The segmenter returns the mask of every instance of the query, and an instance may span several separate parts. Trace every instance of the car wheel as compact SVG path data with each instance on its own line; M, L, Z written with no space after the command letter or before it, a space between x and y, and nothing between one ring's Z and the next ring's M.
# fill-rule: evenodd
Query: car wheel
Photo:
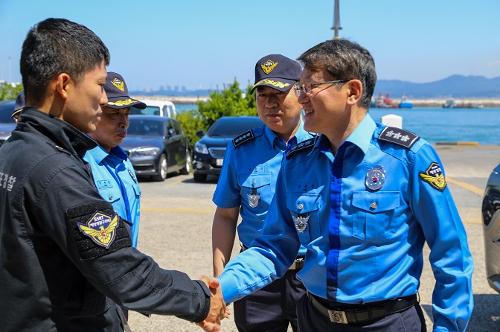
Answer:
M206 182L207 178L207 174L201 173L196 173L196 171L193 175L194 181L197 182Z
M185 166L180 170L180 174L186 175L190 173L192 170L192 161L191 154L189 150L186 150L186 159Z
M153 176L153 180L158 181L163 181L166 179L168 172L168 168L167 159L165 155L166 154L162 154L159 159L157 165L157 172L158 173Z

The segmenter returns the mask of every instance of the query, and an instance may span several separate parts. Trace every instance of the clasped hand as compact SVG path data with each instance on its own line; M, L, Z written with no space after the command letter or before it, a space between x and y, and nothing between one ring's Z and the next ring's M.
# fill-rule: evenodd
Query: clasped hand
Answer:
M197 324L205 331L210 332L217 332L221 331L221 320L229 316L229 312L224 302L219 282L216 278L210 278L204 275L201 279L207 286L211 290L210 306L210 310L205 320Z

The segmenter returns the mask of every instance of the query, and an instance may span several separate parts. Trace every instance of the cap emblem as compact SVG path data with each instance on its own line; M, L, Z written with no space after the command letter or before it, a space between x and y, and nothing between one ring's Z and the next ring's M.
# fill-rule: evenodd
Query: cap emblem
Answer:
M123 92L125 89L124 82L121 80L117 78L114 78L111 82L116 88Z
M261 67L265 74L270 74L273 70L278 64L278 62L275 62L269 59L265 62L261 64Z

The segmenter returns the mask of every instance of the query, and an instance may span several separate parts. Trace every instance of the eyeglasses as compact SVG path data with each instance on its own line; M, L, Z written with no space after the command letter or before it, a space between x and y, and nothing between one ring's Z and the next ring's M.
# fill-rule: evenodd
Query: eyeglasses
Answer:
M312 91L313 90L318 87L325 84L329 84L330 85L324 88L324 89L317 92L318 93L326 89L335 84L344 83L348 81L344 80L331 80L333 81L328 81L316 83L311 83L307 86L298 82L294 84L295 94L296 92L297 97L301 98L299 97L306 95L310 95Z

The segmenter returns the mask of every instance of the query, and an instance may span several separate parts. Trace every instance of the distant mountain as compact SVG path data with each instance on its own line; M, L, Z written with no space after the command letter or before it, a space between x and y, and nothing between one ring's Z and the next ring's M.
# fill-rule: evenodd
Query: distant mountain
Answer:
M397 80L379 80L376 85L374 96L383 95L387 94L394 98L405 96L413 98L500 98L500 77L488 78L481 76L473 76L453 75L444 79L436 81L424 83L419 83ZM207 89L201 89L191 90L184 87L167 88L163 87L157 90L139 90L131 91L131 94L144 96L148 95L181 96L207 96L215 90Z
M449 97L458 98L471 98L475 97L490 98L496 98L500 97L500 77L488 78L481 76L473 76L453 75L444 79L432 82L424 83L416 83L398 80L379 80L376 85L374 96L381 94L388 94L392 97L397 97L406 96L410 98L445 98Z

